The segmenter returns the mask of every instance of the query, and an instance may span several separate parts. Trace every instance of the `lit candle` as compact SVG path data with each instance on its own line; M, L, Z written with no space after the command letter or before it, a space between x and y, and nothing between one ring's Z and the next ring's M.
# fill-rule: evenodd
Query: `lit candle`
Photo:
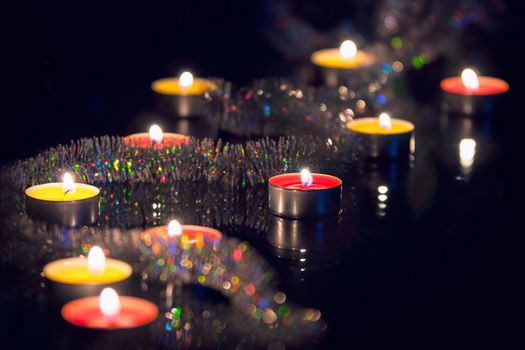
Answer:
M375 158L387 157L394 158L406 158L414 152L414 124L405 120L392 118L386 113L381 113L379 117L371 117L355 119L346 124L351 133L353 133L361 138L367 156Z
M464 114L471 114L488 111L492 108L492 102L491 97L505 93L509 90L509 86L507 82L501 79L485 76L478 76L474 70L470 68L466 68L462 72L461 76L452 77L442 80L440 85L443 92L443 108L447 111Z
M79 257L66 258L53 261L45 265L43 269L43 276L54 283L52 288L56 288L61 296L70 299L75 296L83 296L96 294L105 287L109 285L116 285L128 279L132 273L132 269L130 265L123 261L115 259L106 258L102 249L97 246L93 246L89 251L87 259L83 256Z
M179 146L185 144L189 142L189 136L174 133L164 132L162 130L159 126L154 124L150 128L148 133L138 133L129 135L124 138L124 142L129 145L133 147L148 148L155 148L159 149Z
M346 40L341 43L340 48L335 48L325 49L314 52L311 56L311 62L321 69L326 84L330 86L335 86L339 83L347 82L353 77L355 77L355 73L374 64L376 60L375 56L364 51L358 50L356 44L350 40Z
M158 309L156 305L144 299L127 296L119 296L115 290L111 288L105 288L99 296L77 299L68 303L63 307L61 312L62 316L67 322L80 327L111 330L112 329L121 329L134 328L144 326L154 321L158 316Z
M268 180L269 198L269 208L272 213L279 216L293 218L315 218L338 214L341 209L342 183L341 179L333 176L323 174L311 173L306 169L302 169L301 173L291 173L274 176Z
M92 224L96 222L98 218L98 203L100 190L96 187L91 185L80 183L75 183L71 174L65 173L63 176L63 182L57 182L31 186L25 190L26 208L28 215L36 219L46 221L50 223L71 227Z
M176 220L171 220L168 225L162 226L156 226L143 231L140 237L143 242L155 252L159 252L168 250L168 254L172 254L177 245L184 249L194 245L201 248L207 243L214 244L222 239L222 235L220 231L209 227L193 225L182 225Z
M189 72L185 71L178 77L172 77L160 79L153 82L151 86L152 90L159 95L161 103L168 106L169 110L174 110L177 115L181 117L186 117L198 115L202 115L205 111L206 106L208 102L205 97L209 97L209 93L217 89L217 85L210 80L201 78L196 78Z

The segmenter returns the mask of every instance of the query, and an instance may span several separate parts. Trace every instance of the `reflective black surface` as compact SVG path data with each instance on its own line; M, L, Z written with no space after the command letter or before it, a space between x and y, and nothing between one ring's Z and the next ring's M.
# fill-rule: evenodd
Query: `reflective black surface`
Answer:
M320 308L327 329L315 342L287 344L287 348L375 348L396 347L445 348L454 346L506 348L519 342L523 277L523 239L521 235L522 185L521 172L522 146L519 94L511 74L515 68L505 62L507 53L497 42L488 47L498 72L511 83L511 89L498 109L485 116L462 117L442 114L439 110L439 99L435 83L441 78L432 67L415 78L409 74L404 81L413 94L403 95L405 114L416 126L416 154L413 162L366 162L344 180L344 212L330 222L320 222L310 227L308 239L289 237L284 244L276 244L275 223L255 228L248 220L241 225L222 225L224 234L247 240L279 271L282 291L297 304ZM162 121L171 131L186 130L197 136L216 136L217 130L195 126L203 121L176 121L155 111L147 87L160 70L151 58L145 58L151 65L143 65L139 54L114 72L104 61L117 62L122 56L111 50L98 50L87 58L75 58L78 52L68 58L65 48L55 48L69 37L54 42L36 62L26 56L20 64L45 76L37 78L40 94L28 96L19 81L15 88L17 97L13 126L31 125L26 141L2 141L6 154L4 163L33 154L36 150L88 134L127 133L143 130L152 121ZM26 264L2 259L0 270L0 336L2 347L56 349L116 348L125 344L126 348L183 348L187 345L208 348L266 348L267 344L251 341L250 333L230 326L217 338L209 339L209 326L204 317L195 317L200 333L194 333L191 340L177 340L160 324L141 333L113 335L83 332L69 326L59 316L58 307L48 300L40 273L43 261L37 260L29 269ZM174 306L189 306L196 315L213 308L220 323L232 310L228 300L214 291L196 286L180 286L171 301L166 285L152 283L145 288L139 276L134 276L133 294L155 300L164 312ZM280 73L261 58L254 67L238 64L233 67L244 67L236 76L232 67L227 73L240 81L247 81L257 74ZM230 55L215 62L199 51L199 70L212 75L221 75ZM461 166L458 145L464 137L476 140L476 152L471 166ZM94 80L81 73L91 59L96 59L98 69L107 69ZM80 91L67 88L79 75L87 84L74 83ZM269 338L270 349L281 349L284 344ZM2 234L0 243L6 247L15 240ZM72 36L72 41L92 33L87 30ZM52 33L42 34L50 38L63 29L51 27ZM128 39L145 35L138 27ZM75 118L71 125L63 126L67 115ZM197 213L188 219L197 221L206 214ZM245 203L246 213L258 212ZM275 58L275 54L265 51L263 57ZM242 41L250 41L249 34L243 34ZM228 51L236 51L238 46L231 44ZM182 63L192 62L190 54ZM63 59L65 69L58 69Z

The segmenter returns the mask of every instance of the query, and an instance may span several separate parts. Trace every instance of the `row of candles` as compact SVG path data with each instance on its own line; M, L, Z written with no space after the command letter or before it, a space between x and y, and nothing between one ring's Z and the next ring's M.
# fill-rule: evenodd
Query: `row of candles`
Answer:
M132 266L122 261L106 258L101 248L92 246L87 258L70 258L54 261L44 267L44 275L54 283L65 285L88 286L106 286L99 295L73 300L62 307L62 317L76 326L104 329L139 327L154 321L158 315L158 308L149 301L132 297L119 297L111 285L127 279L132 275ZM299 173L279 174L268 179L268 195L270 212L281 217L296 219L327 217L341 212L342 180L331 175L310 173L306 168ZM66 172L61 183L50 183L32 186L26 189L26 209L32 217L67 226L78 226L95 223L98 218L98 201L100 190L92 185L75 183L72 176ZM414 124L408 121L391 117L385 112L376 117L361 118L350 121L347 125L349 132L365 138L364 144L368 147L369 157L404 158L411 154L414 148ZM447 78L441 82L441 88L447 96L448 107L465 113L474 112L471 98L501 94L508 90L508 84L502 80L490 77L480 77L471 69L465 69L460 77ZM217 88L211 81L194 77L190 72L184 72L177 78L168 78L155 81L151 88L158 94L175 98L178 114L187 117L199 109L200 97ZM352 41L344 41L338 49L321 50L312 55L311 60L314 64L327 70L328 81L340 73L349 73L371 66L377 60L374 56L358 49ZM159 126L153 125L148 132L130 135L123 140L131 147L152 148L160 149L186 144L190 137L172 133L163 133ZM168 240L175 239L182 234L193 236L204 234L220 239L221 233L213 228L183 225L173 220L168 226L155 227L154 234L164 234ZM463 166L470 167L475 151L475 141L467 139L460 143L460 157Z

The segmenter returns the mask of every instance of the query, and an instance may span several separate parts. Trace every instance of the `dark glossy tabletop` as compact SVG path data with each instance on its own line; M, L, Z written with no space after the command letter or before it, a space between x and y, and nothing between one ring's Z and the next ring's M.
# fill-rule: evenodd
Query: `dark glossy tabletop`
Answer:
M49 300L46 283L40 274L46 247L12 247L14 260L0 259L0 345L16 349L114 348L125 344L126 348L177 349L185 347L235 349L258 347L273 349L418 347L422 348L477 347L489 344L494 348L505 348L516 343L520 329L517 312L522 284L523 238L519 237L522 201L519 176L521 155L517 92L512 89L494 111L485 115L461 116L444 114L438 109L440 98L437 87L445 60L441 58L421 71L411 72L400 78L403 114L416 125L416 152L413 160L405 162L366 161L355 165L344 179L342 215L323 221L286 223L263 212L264 223L258 226L250 221L252 206L266 206L266 186L256 187L245 202L239 201L238 216L221 226L222 233L247 241L279 272L279 288L297 305L319 308L326 327L318 336L303 342L300 337L289 343L270 338L265 342L241 331L231 315L236 312L227 299L213 290L193 285L181 286L173 300L162 283L146 283L135 273L131 290L132 295L147 297L160 307L161 315L175 305L189 308L193 314L203 315L209 309L217 313L218 322L224 322L224 330L211 336L202 317L195 316L191 337L177 340L160 319L154 326L138 333L110 334L82 332L65 323L60 317L58 306ZM26 141L3 139L4 164L36 154L39 150L85 136L129 133L145 129L153 120L170 125L171 130L199 136L219 137L215 130L203 129L199 120L190 121L169 119L155 110L153 97L147 88L151 80L168 71L154 63L161 58L167 67L184 66L193 61L191 55L169 62L173 50L159 50L154 57L142 57L132 43L121 42L122 49L129 51L129 61L97 32L102 51L81 57L80 43L86 43L89 30L76 29L71 36L79 40L68 50L51 46L33 61L27 57L15 67L27 67L24 80L35 74L36 93L23 92L24 84L17 80L7 126L19 130L27 127ZM241 84L259 76L296 74L295 62L286 61L270 48L245 18L241 21L251 30L235 41L258 40L253 46L253 66L236 62L233 43L226 46L228 53L210 65L206 54L196 49L195 66L208 75L223 75ZM500 42L490 41L490 64L513 85L513 68L505 65ZM22 37L43 36L42 45L61 45L71 39L68 35L55 40L50 38L72 23L64 21L48 28L51 33L22 33ZM458 143L465 137L477 141L472 166L461 166ZM166 216L148 204L134 229L162 223ZM197 223L209 214L182 208L179 214L184 223ZM124 35L125 41L136 37L145 49L143 36L156 34L150 29L143 32L137 28L134 33ZM208 200L205 189L194 191L187 187L180 189L181 193ZM160 186L154 190L165 196L161 201L170 206L169 188ZM283 242L277 232L285 230L301 233ZM164 44L165 35L160 35L149 49ZM27 249L27 257L37 261L20 261L23 252L17 250ZM0 244L7 245L10 238L2 233ZM134 192L149 191L138 184ZM207 37L197 27L197 38ZM210 43L211 49L220 50L219 44ZM231 35L233 28L222 29Z

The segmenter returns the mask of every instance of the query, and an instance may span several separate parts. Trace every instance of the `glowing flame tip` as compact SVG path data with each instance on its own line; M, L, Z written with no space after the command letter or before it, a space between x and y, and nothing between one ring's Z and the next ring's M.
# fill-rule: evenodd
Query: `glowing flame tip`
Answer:
M343 59L350 59L356 56L357 52L357 47L355 43L350 40L346 40L341 43L339 50L341 55Z
M179 78L179 83L182 87L187 88L191 87L193 83L194 78L191 72L186 71L182 73Z
M479 88L479 81L478 77L476 73L473 69L469 68L467 68L462 71L461 75L461 79L464 86L470 89L475 89Z
M155 124L150 127L149 132L150 138L152 142L159 143L161 142L163 138L163 134L162 129L157 125Z
M386 113L381 113L379 116L379 124L380 128L387 130L389 130L392 128L392 124L391 117Z
M99 305L101 313L105 316L109 317L114 316L120 314L121 306L118 294L114 289L110 288L106 288L101 291L99 301Z
M88 265L88 269L91 274L97 275L102 274L105 270L106 266L105 261L105 256L103 250L98 246L94 246L89 250L87 262Z
M69 193L74 193L76 190L76 186L73 179L72 175L70 173L66 172L63 176L63 190L64 194Z
M313 178L309 170L307 169L302 169L301 172L301 181L303 186L305 187L309 187L311 186L313 182Z
M177 220L171 220L168 225L168 235L171 237L176 236L180 236L182 233L182 228L180 224Z

